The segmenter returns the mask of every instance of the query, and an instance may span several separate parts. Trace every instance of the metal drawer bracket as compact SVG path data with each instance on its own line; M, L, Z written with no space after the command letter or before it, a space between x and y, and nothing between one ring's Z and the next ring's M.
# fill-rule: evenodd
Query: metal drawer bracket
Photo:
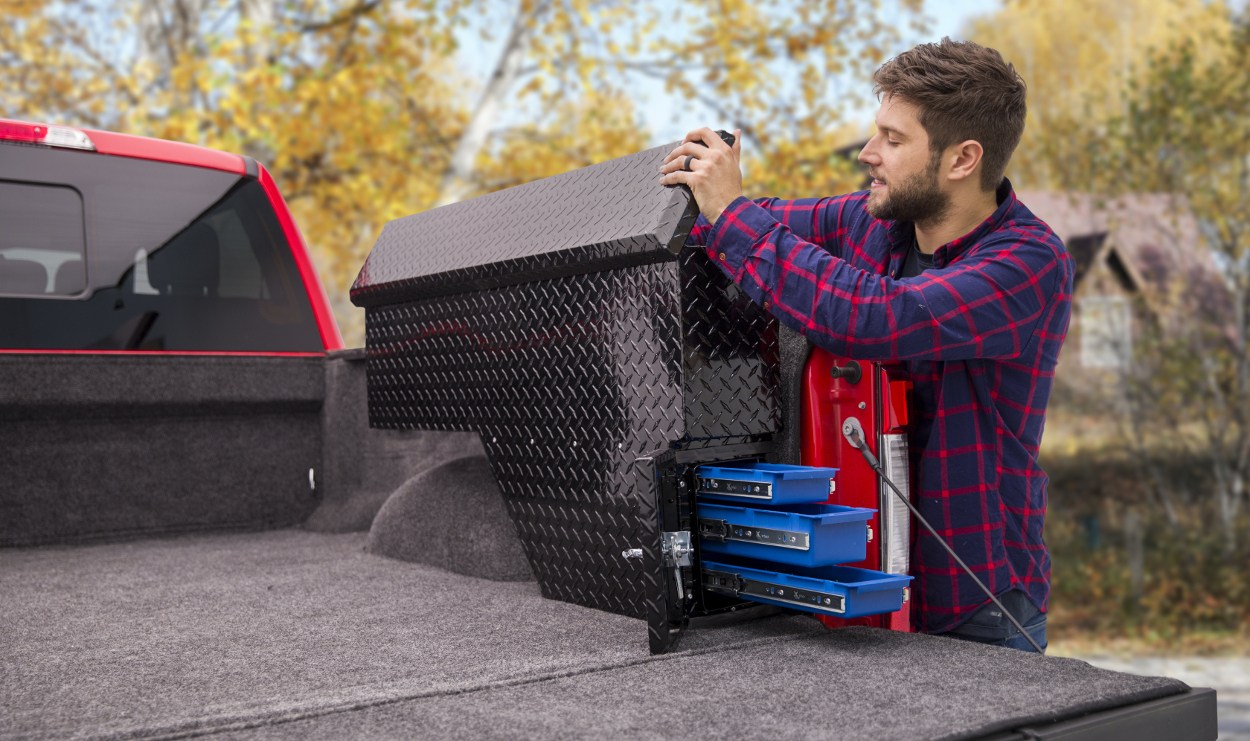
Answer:
M712 591L738 596L746 586L746 581L735 573L703 569L703 582L705 587Z
M701 538L722 543L730 540L751 543L755 543L805 551L809 549L809 535L805 533L728 524L727 520L708 518L699 518L699 534Z
M739 497L766 500L772 500L772 485L765 482L707 478L697 477L698 494L718 494Z
M778 584L745 580L735 573L704 569L703 574L703 584L708 590L738 597L746 595L760 597L775 601L814 608L824 612L837 613L845 613L845 599L842 595L825 593Z

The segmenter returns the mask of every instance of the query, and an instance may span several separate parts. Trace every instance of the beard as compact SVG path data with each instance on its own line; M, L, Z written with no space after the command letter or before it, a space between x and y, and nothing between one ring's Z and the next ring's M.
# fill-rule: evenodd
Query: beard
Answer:
M884 199L876 201L870 196L866 205L868 211L875 219L921 223L941 223L950 205L950 196L939 188L938 177L941 161L940 156L935 156L923 171L896 183L887 182L888 194Z

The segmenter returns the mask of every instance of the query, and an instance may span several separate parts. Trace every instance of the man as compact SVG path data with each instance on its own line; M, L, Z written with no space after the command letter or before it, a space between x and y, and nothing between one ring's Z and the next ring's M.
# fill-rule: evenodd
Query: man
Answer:
M920 420L910 442L918 453L919 510L1044 648L1050 562L1042 536L1047 478L1036 462L1053 374L1069 319L1074 267L1059 238L1018 200L1003 174L1023 131L1026 85L995 50L947 39L919 46L884 64L872 77L880 104L876 133L859 155L873 179L870 191L824 199L748 201L742 197L738 142L728 148L711 129L698 129L670 154L661 170L663 183L690 186L703 214L691 236L734 281L782 322L835 355L861 360L903 361L913 379ZM913 571L919 630L1031 650L1027 641L923 529L917 541Z

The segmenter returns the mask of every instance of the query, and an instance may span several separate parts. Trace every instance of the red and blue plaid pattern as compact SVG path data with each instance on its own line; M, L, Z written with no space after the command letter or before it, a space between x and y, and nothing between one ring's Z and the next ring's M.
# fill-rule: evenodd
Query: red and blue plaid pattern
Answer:
M834 355L868 361L903 360L913 378L918 415L911 437L913 456L918 456L919 510L996 595L1018 587L1045 611L1049 593L1050 558L1042 536L1047 479L1037 460L1054 371L1069 322L1074 266L1059 237L1018 200L1006 179L998 192L1000 207L974 231L936 250L933 269L909 280L897 278L914 235L914 224L876 220L865 210L866 192L825 199L733 201L713 226L700 217L689 242L705 246L715 262L753 298L788 325ZM920 532L912 559L921 630L941 633L958 625L989 600L925 531Z

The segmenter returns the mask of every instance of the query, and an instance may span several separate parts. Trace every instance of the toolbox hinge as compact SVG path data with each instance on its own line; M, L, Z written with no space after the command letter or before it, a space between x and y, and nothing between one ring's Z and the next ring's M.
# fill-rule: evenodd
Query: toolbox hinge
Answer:
M690 531L661 532L661 552L665 566L673 568L677 593L679 600L686 601L686 594L683 585L682 567L691 567L693 563L693 545Z

